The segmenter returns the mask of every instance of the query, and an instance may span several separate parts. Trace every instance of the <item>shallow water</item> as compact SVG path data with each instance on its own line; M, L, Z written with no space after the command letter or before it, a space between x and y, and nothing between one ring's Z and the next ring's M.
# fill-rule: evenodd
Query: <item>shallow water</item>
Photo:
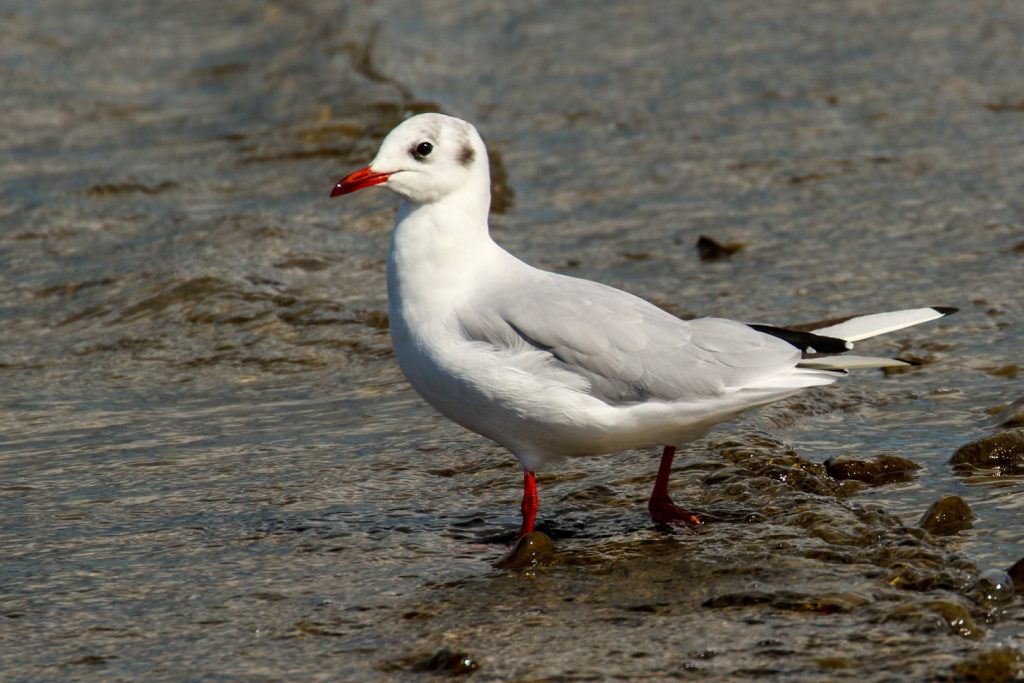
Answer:
M886 681L947 677L957 661L998 646L1024 647L1024 607L1004 591L988 597L976 577L1024 558L1021 477L957 476L946 462L957 446L995 431L989 408L1021 398L1023 187L1024 8L1004 3L561 3L199 3L13 2L1 9L0 252L0 550L0 669L5 680L408 680L449 662L439 651L470 656L479 680L736 679ZM676 497L721 519L695 532L652 528L644 504L658 461L649 451L573 460L540 474L541 525L559 549L554 564L524 572L493 569L518 527L519 471L509 454L441 419L411 393L394 364L387 335L384 258L394 202L383 191L328 201L334 180L370 159L381 136L406 114L431 108L476 121L496 158L495 238L531 262L629 289L683 315L713 314L785 325L846 313L923 305L960 306L958 316L872 341L865 351L919 356L929 363L890 377L871 370L743 418L682 451L674 484ZM873 488L838 484L819 465L831 456L884 454L907 457L923 467L911 480ZM972 529L940 539L913 528L931 503L948 493L962 496L978 516ZM700 234L747 246L728 261L701 263L693 246Z

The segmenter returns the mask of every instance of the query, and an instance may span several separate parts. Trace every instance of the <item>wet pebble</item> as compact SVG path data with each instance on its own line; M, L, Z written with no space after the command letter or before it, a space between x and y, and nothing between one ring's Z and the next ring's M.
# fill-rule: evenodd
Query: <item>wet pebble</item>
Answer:
M885 621L907 622L914 631L927 633L940 632L947 632L972 640L978 640L984 637L985 633L976 623L967 607L953 600L931 600L922 604L903 604L896 607L885 617Z
M960 447L953 455L950 462L958 472L976 469L996 470L998 473L1011 475L1024 474L1024 429L1009 429L1000 433L971 442Z
M825 463L827 474L836 480L854 480L864 482L871 486L877 486L895 482L905 481L912 478L914 472L921 469L920 465L908 459L893 455L882 454L869 461L849 456L843 456L828 459Z
M1001 647L981 652L954 665L953 670L955 675L961 680L965 680L974 683L1003 683L1024 678L1024 656L1016 649L1009 647Z
M865 604L869 600L862 595L852 594L811 595L790 591L759 591L755 590L727 593L705 600L702 605L707 608L723 609L727 608L765 606L789 611L825 614L845 613Z
M432 655L413 664L411 670L417 672L427 672L455 676L470 674L478 669L478 665L471 655L463 652L454 652L444 647Z
M1015 563L1008 571L1008 574L1014 584L1016 592L1024 594L1024 557Z
M997 425L1005 429L1013 428L1024 427L1024 396L1008 405L995 408L992 412L995 413L995 420Z
M1016 379L1024 369L1020 366L1016 364L1008 364L989 368L986 371L990 376L1011 379Z
M977 625L967 607L953 600L933 600L926 603L927 609L941 617L946 623L952 633L970 639L982 639L985 634L984 630Z
M953 495L945 497L935 502L924 515L918 525L934 535L951 535L972 527L975 516L966 502L958 496Z
M551 540L544 532L535 531L518 539L509 551L495 563L494 567L502 569L524 569L549 564L554 556L554 546Z
M895 358L906 363L909 365L882 368L883 374L887 376L904 374L913 370L917 367L930 364L936 362L936 356L932 355L922 355L909 352L904 352Z
M819 495L836 496L848 491L845 482L838 482L827 476L824 465L803 457L784 445L770 441L764 444L753 442L727 441L721 443L717 449L722 458L741 469L747 478L747 482L754 490L763 492L771 489L771 485L763 479L767 478L776 481L796 490ZM751 475L762 480L751 479Z
M966 590L966 594L976 602L980 607L989 612L993 611L1012 602L1014 598L1014 582L1008 573L1000 569L989 569L978 576Z
M702 235L697 240L696 247L700 260L705 261L712 261L730 257L735 253L743 249L746 245L742 243L731 243L723 244L707 236Z
M821 669L831 670L848 669L853 665L849 658L841 656L831 656L818 659L817 664Z

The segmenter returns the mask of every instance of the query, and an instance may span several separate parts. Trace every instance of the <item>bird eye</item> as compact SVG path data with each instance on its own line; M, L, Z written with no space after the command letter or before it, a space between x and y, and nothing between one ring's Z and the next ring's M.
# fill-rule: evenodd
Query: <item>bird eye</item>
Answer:
M413 156L418 159L422 159L428 156L433 151L433 145L429 142L425 141L418 144L413 151Z

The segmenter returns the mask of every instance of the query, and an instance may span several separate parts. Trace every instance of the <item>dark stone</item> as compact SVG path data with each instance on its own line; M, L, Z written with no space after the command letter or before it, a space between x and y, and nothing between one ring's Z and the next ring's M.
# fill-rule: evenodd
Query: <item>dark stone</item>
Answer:
M973 640L979 640L984 637L985 633L977 624L966 606L957 601L941 599L927 601L924 605L929 611L941 617L945 622L951 633Z
M825 614L846 613L863 604L864 600L861 596L839 594L819 596L809 595L788 591L777 591L773 592L753 590L722 594L708 599L701 603L703 607L717 609L741 607L767 606L788 611Z
M554 556L554 546L550 538L544 533L537 530L518 539L509 551L495 563L494 567L501 569L525 569L550 563Z
M1008 571L1008 573L1013 582L1016 593L1024 594L1024 557L1015 563Z
M698 239L696 246L700 260L705 261L712 261L731 257L735 253L743 249L747 245L740 243L734 243L722 244L707 236L701 235Z
M470 674L478 669L478 663L468 654L460 652L453 652L447 648L443 648L432 655L412 665L411 671L444 674L453 676Z
M117 656L93 655L87 655L68 663L74 665L103 666L110 660L117 659Z
M1024 474L1024 429L1011 429L961 446L953 455L950 462L959 473L974 469L996 470L997 474L1007 474L1011 475Z
M937 358L933 355L929 355L925 356L909 352L905 352L894 358L907 364L903 366L892 366L882 368L883 373L887 376L904 374L913 370L914 368L933 363Z
M922 518L918 525L934 535L951 535L972 527L974 516L968 504L961 497L953 495L942 498L931 506Z
M992 112L1000 113L1007 112L1024 112L1024 99L1018 102L1010 101L998 101L983 103L982 106Z
M830 656L817 659L817 664L820 668L828 670L840 670L852 668L852 663L850 659L842 656Z
M971 598L974 602L988 613L993 614L1013 601L1015 588L1012 578L1004 570L992 568L983 572L964 590L964 594Z
M1014 648L1008 647L1001 647L982 652L959 662L953 666L953 671L960 679L976 683L1004 683L1024 677L1024 656Z
M841 456L837 458L831 458L825 462L826 472L833 478L839 480L857 480L873 486L877 486L911 479L914 473L922 467L908 459L892 455L883 454L876 457L872 460L863 460L847 456Z
M1016 379L1024 368L1016 364L1007 364L1002 366L986 368L985 370L990 376L1011 379Z
M1006 406L1001 406L994 409L996 424L1005 429L1024 427L1024 396Z
M956 600L935 599L920 603L903 603L895 605L885 616L883 620L887 622L903 622L908 624L909 630L921 633L934 633L945 632L972 640L980 640L985 637L985 631L977 625L967 607Z

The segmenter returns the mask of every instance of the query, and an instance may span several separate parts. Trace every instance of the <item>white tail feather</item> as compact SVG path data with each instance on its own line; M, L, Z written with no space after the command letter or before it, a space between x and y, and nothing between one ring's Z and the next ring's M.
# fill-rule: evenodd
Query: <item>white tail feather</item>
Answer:
M880 357L845 355L829 356L803 359L797 367L821 370L843 370L873 368L898 367L909 366L907 362L895 359Z
M955 308L944 308L936 307L893 311L852 317L837 323L824 325L811 330L814 334L844 340L851 348L853 342L862 340L940 318L955 312ZM843 354L818 356L803 359L798 366L809 370L828 371L844 371L853 369L903 367L912 365L908 362L889 358Z
M919 324L940 318L955 311L955 309L943 308L920 308L872 314L854 317L839 323L811 330L816 334L840 339L850 342L854 342Z

